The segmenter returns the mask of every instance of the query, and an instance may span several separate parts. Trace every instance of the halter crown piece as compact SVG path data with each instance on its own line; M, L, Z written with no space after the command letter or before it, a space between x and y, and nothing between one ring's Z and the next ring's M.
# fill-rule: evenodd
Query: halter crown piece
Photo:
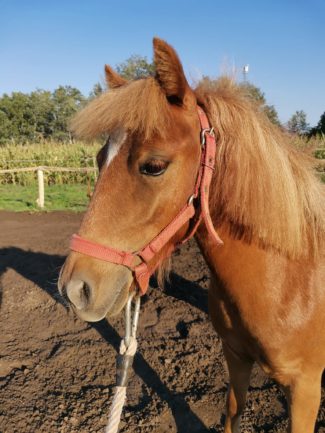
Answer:
M134 279L142 296L147 290L150 277L154 272L162 261L171 254L176 247L190 239L195 233L203 219L211 240L218 245L224 244L213 227L209 209L209 191L215 164L216 144L213 128L210 127L208 119L202 108L198 106L197 109L201 127L201 160L193 193L192 194L185 205L168 225L154 238L140 250L136 252L129 252L116 249L99 244L85 239L76 234L73 235L70 244L71 250L97 259L127 267L133 272ZM189 231L184 239L178 243L170 246L167 251L154 266L150 266L150 262L155 255L159 252L186 222L190 222L190 226Z

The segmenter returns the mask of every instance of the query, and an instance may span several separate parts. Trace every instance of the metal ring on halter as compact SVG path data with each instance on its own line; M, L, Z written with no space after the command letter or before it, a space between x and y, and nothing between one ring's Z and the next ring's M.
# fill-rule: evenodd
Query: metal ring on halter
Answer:
M212 136L214 136L214 127L210 127L212 128L206 128L201 130L201 146L204 147L206 140L205 134L207 133Z
M194 194L193 194L189 197L188 202L187 204L190 205L193 203L195 196Z

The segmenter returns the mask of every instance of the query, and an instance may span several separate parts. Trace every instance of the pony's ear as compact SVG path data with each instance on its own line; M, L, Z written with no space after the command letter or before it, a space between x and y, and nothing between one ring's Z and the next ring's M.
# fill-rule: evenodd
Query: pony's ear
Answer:
M105 65L105 74L107 86L112 89L120 87L127 83L127 80L126 80L116 73L109 65Z
M156 71L156 79L165 92L167 97L170 102L182 105L184 101L185 94L189 87L183 69L182 65L175 50L168 44L164 41L158 38L153 38L154 54L154 60Z

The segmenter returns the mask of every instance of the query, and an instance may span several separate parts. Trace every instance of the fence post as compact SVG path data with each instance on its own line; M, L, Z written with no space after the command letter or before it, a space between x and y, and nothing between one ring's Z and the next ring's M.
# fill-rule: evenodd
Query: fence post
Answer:
M97 165L96 158L94 155L93 158L91 159L93 159L94 175L94 180L96 184L97 181Z
M40 166L37 170L38 186L38 194L37 205L41 208L45 207L44 206L44 173L41 167Z

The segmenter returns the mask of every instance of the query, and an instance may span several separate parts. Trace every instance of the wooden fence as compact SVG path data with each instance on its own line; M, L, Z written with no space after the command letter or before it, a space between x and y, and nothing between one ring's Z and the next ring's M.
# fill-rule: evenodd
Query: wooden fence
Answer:
M40 208L44 208L45 201L44 188L44 172L82 172L86 173L93 172L95 173L95 181L97 178L97 174L98 170L96 166L96 162L95 158L92 158L93 162L93 167L62 167L40 166L20 168L8 169L4 169L0 170L0 175L9 173L30 172L37 172L38 186L38 194L37 203ZM318 172L319 176L323 176L325 169L325 159L316 160L317 165L316 168Z
M6 169L0 170L0 174L14 173L25 172L37 172L38 186L38 193L37 204L40 208L44 208L45 202L45 196L44 192L45 188L44 179L44 172L82 172L86 173L93 172L95 173L95 179L96 181L97 167L61 167L39 166L34 167L28 167L22 168Z

